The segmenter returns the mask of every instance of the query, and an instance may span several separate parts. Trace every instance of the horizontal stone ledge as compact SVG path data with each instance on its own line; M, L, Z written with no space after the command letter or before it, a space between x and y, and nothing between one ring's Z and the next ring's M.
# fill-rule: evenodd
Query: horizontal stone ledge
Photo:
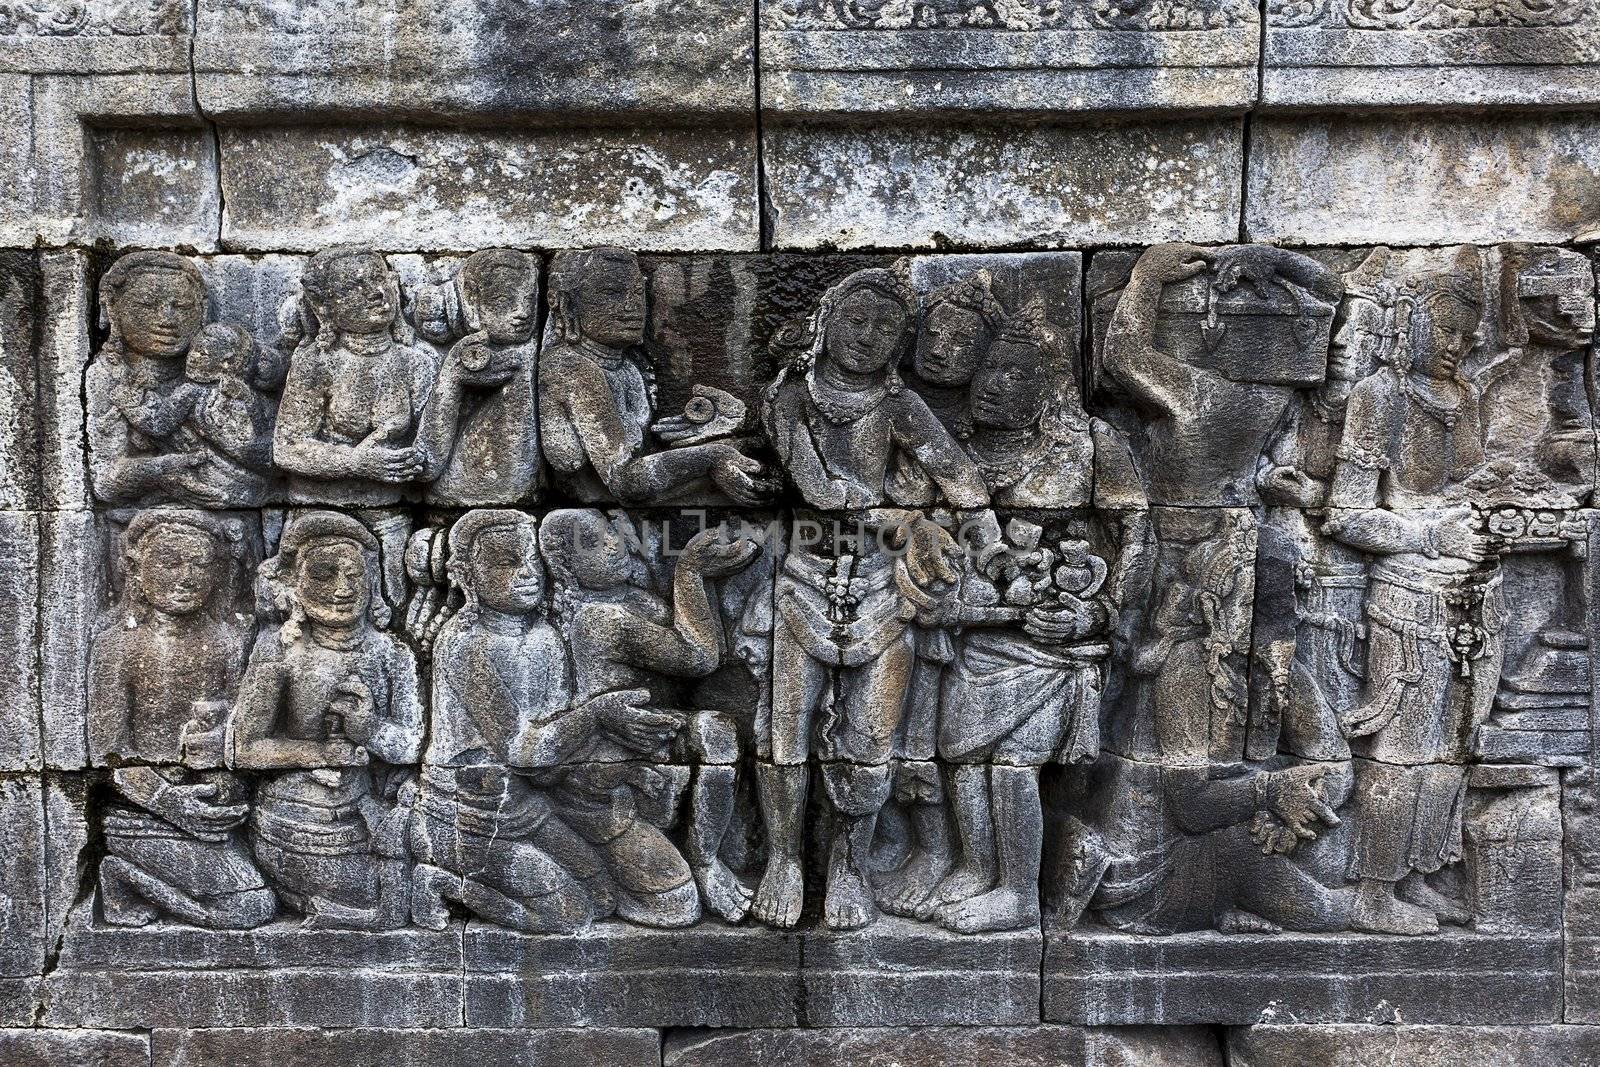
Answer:
M1043 1025L1008 1027L856 1027L668 1034L664 1045L664 1067L829 1067L846 1062L854 1067L895 1067L912 1063L920 1067L967 1067L972 1064L1004 1063L1032 1067L1223 1067L1222 1050L1216 1035L1200 1028L1149 1028L1089 1029L1063 1026Z
M1413 1025L1347 1026L1265 1025L1231 1030L1227 1036L1228 1062L1234 1067L1279 1067L1284 1064L1344 1064L1391 1063L1422 1067L1476 1067L1490 1063L1500 1067L1543 1067L1548 1064L1568 1064L1574 1067L1600 1062L1600 1029L1581 1026L1433 1026Z
M329 1065L381 1063L388 1067L547 1067L558 1064L594 1064L609 1067L659 1067L660 1036L655 1030L635 1028L617 1029L589 1028L520 1030L471 1028L437 1030L364 1028L334 1031L283 1028L157 1029L149 1035L153 1063L189 1067L226 1064L230 1067L325 1067Z

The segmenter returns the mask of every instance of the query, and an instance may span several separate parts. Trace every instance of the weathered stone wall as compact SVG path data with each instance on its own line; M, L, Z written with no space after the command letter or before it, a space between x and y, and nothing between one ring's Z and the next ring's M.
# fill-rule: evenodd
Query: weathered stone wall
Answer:
M0 889L0 1064L641 1064L1600 1064L1600 839L1596 835L1600 558L1593 244L1600 236L1600 6L1581 0L0 0Z

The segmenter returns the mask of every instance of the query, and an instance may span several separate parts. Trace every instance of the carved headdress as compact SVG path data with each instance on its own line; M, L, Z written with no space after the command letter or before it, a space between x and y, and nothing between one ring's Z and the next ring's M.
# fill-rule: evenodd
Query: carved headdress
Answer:
M805 370L813 367L825 348L827 324L842 302L856 292L867 290L899 303L906 310L906 326L900 342L902 353L911 341L917 307L916 295L901 269L869 268L851 274L827 289L821 298L811 320L809 345L798 354L798 369ZM894 367L899 361L898 355L889 365Z
M981 269L929 292L925 302L926 312L942 306L952 306L979 316L991 333L998 333L1005 324L1005 310L993 293L993 279L988 269Z
M484 288L491 280L494 271L502 269L528 273L537 272L537 262L524 252L508 249L486 249L475 252L465 260L447 282L423 286L417 289L413 314L418 332L429 340L439 344L448 344L481 329L480 307Z
M995 340L996 344L1033 348L1039 352L1047 393L1046 401L1039 425L1041 435L1056 440L1088 429L1088 417L1083 405L1080 387L1072 359L1070 341L1051 320L1043 299L1034 299L1006 319Z
M180 527L208 538L217 548L222 556L234 562L241 560L244 554L244 533L237 520L224 520L205 512L192 509L163 509L141 510L129 523L124 534L124 555L130 572L137 568L149 546L149 536L162 529ZM123 590L123 599L134 619L142 619L146 612L143 595L136 581L126 580Z
M537 520L532 516L519 511L507 509L474 509L455 522L449 531L447 572L450 580L461 592L465 602L458 616L462 626L470 625L478 609L478 593L472 582L473 557L478 537L491 530L525 525L537 529Z

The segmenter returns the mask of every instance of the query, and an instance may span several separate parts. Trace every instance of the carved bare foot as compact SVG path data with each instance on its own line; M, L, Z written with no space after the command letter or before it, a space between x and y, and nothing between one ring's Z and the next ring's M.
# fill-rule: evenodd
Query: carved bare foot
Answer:
M694 874L705 906L716 915L731 923L737 923L743 920L751 909L753 893L720 859L713 859L709 865L694 868Z
M1402 890L1406 901L1434 913L1440 922L1462 925L1468 924L1472 917L1470 911L1459 902L1443 894L1430 885L1420 876L1415 876L1403 884Z
M417 925L430 930L443 930L449 925L450 913L445 897L445 889L453 878L446 872L430 865L418 864L413 871L411 881L411 920Z
M932 912L934 891L951 869L951 860L948 853L939 850L919 849L899 870L884 878L876 893L878 906L886 913L902 917L926 919Z
M1218 921L1218 929L1224 934L1243 934L1247 933L1272 934L1283 932L1280 925L1248 911L1230 907Z
M989 872L981 870L967 863L960 863L938 883L928 902L928 914L944 906L957 904L987 892L993 884L995 878ZM918 917L929 917L925 914Z
M838 862L831 865L823 908L823 921L828 928L842 931L858 929L869 925L877 916L878 912L874 903L872 889L865 879L848 862Z
M786 858L770 858L762 880L753 900L751 912L757 920L767 925L782 928L792 928L798 924L804 901L803 875L798 861Z
M112 879L103 879L100 888L101 909L105 923L121 927L143 927L154 923L159 917L159 910L138 896L127 887L117 883Z
M1370 932L1412 936L1435 934L1439 931L1438 919L1432 912L1401 901L1392 894L1392 888L1379 887L1375 889L1364 882L1358 890L1351 917L1352 926L1356 929Z
M1017 929L1038 925L1041 916L1036 894L1019 892L1006 888L997 888L961 902L944 906L936 913L940 924L951 930L964 934Z

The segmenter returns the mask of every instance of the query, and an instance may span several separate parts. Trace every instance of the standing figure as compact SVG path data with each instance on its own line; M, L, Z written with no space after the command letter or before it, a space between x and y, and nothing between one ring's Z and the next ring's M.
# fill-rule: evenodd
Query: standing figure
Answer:
M131 252L119 258L101 280L101 321L110 333L86 374L90 470L96 494L110 504L177 504L214 508L260 506L268 495L271 430L270 405L255 391L277 388L283 372L273 361L257 358L254 343L235 326L204 328L207 290L196 266L171 252Z
M1463 921L1463 909L1427 884L1425 877L1461 859L1466 769L1475 730L1489 715L1500 675L1505 619L1500 570L1462 492L1463 482L1484 463L1482 388L1460 372L1460 362L1473 346L1481 319L1482 293L1473 261L1419 279L1402 301L1404 346L1396 362L1358 384L1350 396L1324 531L1377 559L1371 568L1366 604L1369 645L1361 702L1341 719L1356 756L1355 839L1350 873L1359 883L1353 921L1362 930L1402 934L1436 933L1441 918Z
M405 836L410 783L373 761L396 767L415 763L422 749L423 719L415 660L409 649L384 631L390 613L379 592L379 543L356 519L326 510L296 514L283 531L277 556L262 565L263 578L286 621L256 641L229 726L229 767L275 772L261 784L252 821L252 848L282 899L307 916L309 925L384 930L405 925L410 911Z
M799 367L782 372L768 393L767 431L790 477L807 503L816 508L856 512L858 549L825 554L795 538L777 580L769 736L757 740L765 762L758 769L769 844L768 866L753 907L761 921L788 928L798 922L803 902L801 857L808 760L815 749L836 818L831 841L823 922L838 930L870 924L878 912L867 864L879 813L889 794L889 761L904 712L915 659L913 621L934 598L924 591L937 582L952 586L957 575L947 556L955 549L947 533L918 514L883 506L913 502L902 493L937 486L945 501L959 509L983 509L989 499L980 473L921 399L904 387L893 370L911 340L916 303L900 277L876 268L849 276L825 292L814 320L811 344ZM893 539L907 550L898 560L879 542Z
M655 401L651 372L642 350L648 318L647 282L634 253L614 247L558 255L551 271L551 333L540 356L540 419L544 453L566 489L581 501L658 505L717 490L745 506L762 502L762 464L719 435L688 429L687 414L652 425ZM646 442L652 430L671 447L652 452ZM736 398L721 393L712 404L743 408ZM718 392L701 386L701 394Z
M453 342L421 417L416 443L423 461L422 480L429 482L428 497L433 504L463 506L518 502L538 486L541 463L536 392L537 347L535 340L539 273L537 259L518 251L495 249L476 252L465 260L444 293L449 295L439 317L423 326L437 339Z
M562 821L546 785L556 767L590 747L598 730L626 731L648 714L631 702L638 693L608 693L576 706L573 701L572 667L561 637L551 623L536 520L516 511L476 510L457 521L449 533L449 578L465 595L465 605L442 630L435 646L430 738L411 841L417 862L412 879L412 912L418 924L439 930L449 921L444 900L458 900L474 914L507 927L532 932L572 931L615 909L612 882L597 851Z
M380 253L360 246L319 251L307 261L283 341L294 347L274 437L274 462L290 472L290 500L302 503L337 503L362 508L360 516L382 541L383 592L393 605L404 600L404 551L411 523L405 514L389 507L403 500L405 484L421 478L427 460L415 442L420 420L438 373L434 355L415 343L414 333L401 316L400 284Z
M722 918L736 923L748 912L751 894L718 854L733 815L739 747L735 725L713 711L681 709L676 681L707 676L720 666L726 649L714 583L750 565L758 547L748 539L725 540L706 530L689 541L675 568L671 604L647 588L644 562L633 548L639 536L624 517L609 518L595 509L568 509L550 513L541 529L541 543L556 591L556 610L573 654L575 699L581 705L609 698L640 706L608 723L594 723L586 743L568 757L560 788L562 817L599 850L618 885L618 912L628 919L651 926L683 926L699 919L701 902ZM661 830L670 824L682 786L680 769L664 765L677 758L692 761L686 858Z
M89 667L89 737L95 761L116 760L111 782L116 796L107 806L104 819L106 854L99 866L100 900L106 922L139 927L166 915L192 925L218 929L251 929L272 919L277 905L239 832L249 813L249 789L237 776L220 767L220 751L203 752L202 736L220 728L219 713L234 696L250 633L223 604L219 591L238 542L218 519L196 511L154 510L138 513L126 531L127 581L111 627L94 640Z

